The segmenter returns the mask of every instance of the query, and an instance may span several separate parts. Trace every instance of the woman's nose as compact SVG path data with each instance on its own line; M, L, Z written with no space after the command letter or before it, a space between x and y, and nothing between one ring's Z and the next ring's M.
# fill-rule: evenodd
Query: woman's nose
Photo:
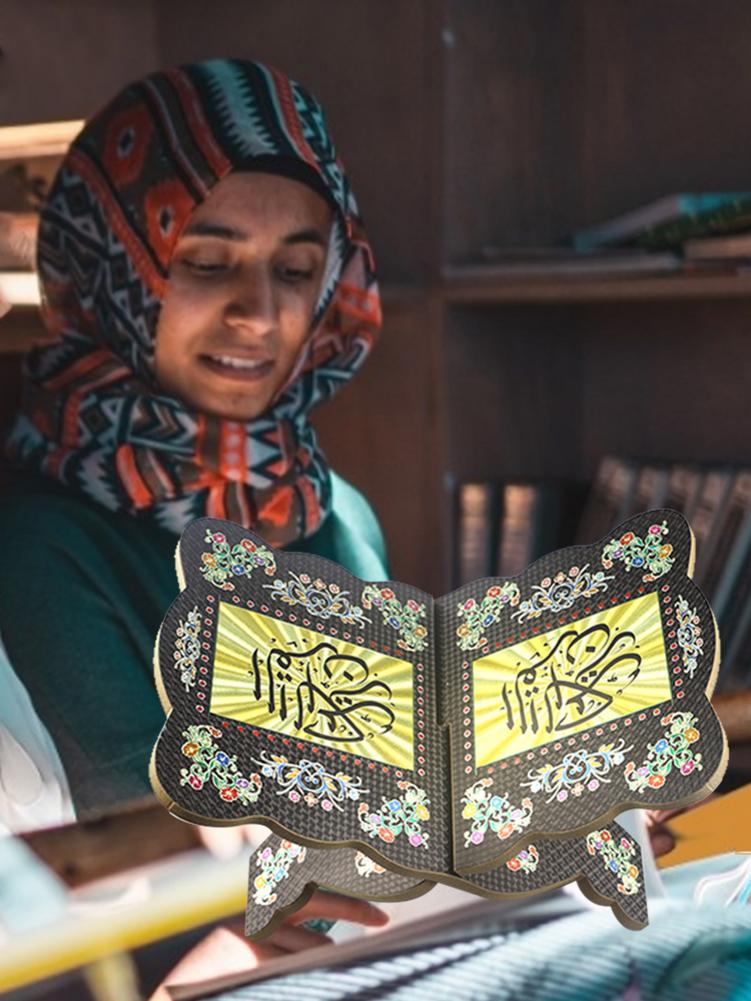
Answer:
M247 273L236 281L229 292L224 312L226 323L238 329L246 329L255 333L265 333L274 329L276 325L277 310L273 286L269 278L261 274L248 275Z

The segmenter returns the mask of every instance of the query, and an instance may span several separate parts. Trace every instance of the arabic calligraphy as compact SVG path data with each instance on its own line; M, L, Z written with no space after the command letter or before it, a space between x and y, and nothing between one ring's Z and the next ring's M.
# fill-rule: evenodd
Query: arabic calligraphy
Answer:
M607 623L597 623L583 629L570 628L557 637L547 653L520 670L513 683L504 683L501 690L501 716L510 730L537 733L542 726L550 736L570 730L579 724L596 719L639 676L642 660L636 636L630 629L615 634Z
M476 767L613 720L670 698L670 688L657 595L650 594L524 641L473 662Z
M261 699L263 688L269 714L278 711L281 721L288 719L288 697L293 707L293 723L295 730L304 732L310 739L326 738L344 743L373 737L375 729L387 734L397 718L391 706L393 694L389 685L379 679L362 657L340 654L332 643L325 641L304 652L293 652L276 646L264 653L255 648L251 657L255 699Z
M412 664L257 613L220 603L210 705L211 712L322 745L409 769L413 763L413 721Z

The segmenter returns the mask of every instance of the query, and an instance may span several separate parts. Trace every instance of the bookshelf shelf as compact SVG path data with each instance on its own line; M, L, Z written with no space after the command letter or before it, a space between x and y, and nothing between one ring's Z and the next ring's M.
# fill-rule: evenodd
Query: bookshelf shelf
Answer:
M751 297L751 274L675 274L632 278L585 278L579 277L522 279L493 276L489 274L487 278L461 277L454 268L454 276L445 282L444 298L450 305L488 305L510 303L564 303L571 302L675 300L682 299L727 299Z

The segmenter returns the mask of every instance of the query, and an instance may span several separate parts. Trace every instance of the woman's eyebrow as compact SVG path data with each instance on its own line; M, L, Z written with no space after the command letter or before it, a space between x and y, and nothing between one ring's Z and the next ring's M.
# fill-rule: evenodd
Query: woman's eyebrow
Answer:
M187 225L183 235L188 236L211 236L238 242L243 242L250 239L250 234L235 227L207 222L196 221ZM289 234L283 238L282 242L286 244L294 244L306 242L311 242L325 247L326 242L322 233L315 226Z

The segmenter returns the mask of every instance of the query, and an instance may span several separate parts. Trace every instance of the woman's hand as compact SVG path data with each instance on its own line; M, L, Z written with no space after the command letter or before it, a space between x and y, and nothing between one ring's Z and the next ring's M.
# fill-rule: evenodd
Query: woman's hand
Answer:
M271 936L257 943L245 938L242 920L215 929L188 953L169 974L151 997L149 1001L169 1001L168 987L250 970L264 962L306 949L332 943L329 936L300 927L302 923L313 918L354 921L367 926L382 926L390 920L385 912L369 902L326 891L316 890L306 904L287 919Z
M694 807L684 807L675 809L661 810L645 810L647 828L654 857L657 858L668 853L675 847L676 839L666 822L671 819L684 813ZM699 806L715 798L718 794L714 793L693 806Z

